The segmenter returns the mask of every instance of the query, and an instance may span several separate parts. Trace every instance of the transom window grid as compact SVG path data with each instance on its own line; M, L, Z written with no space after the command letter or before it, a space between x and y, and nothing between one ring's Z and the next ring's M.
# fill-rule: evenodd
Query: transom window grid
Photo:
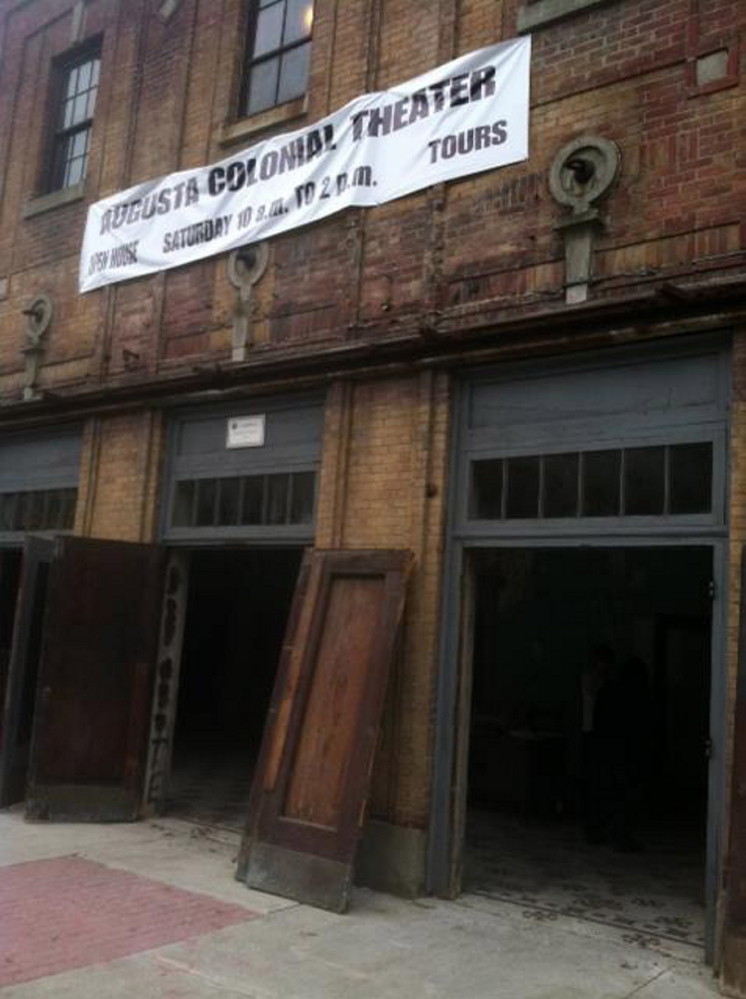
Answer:
M65 64L60 71L60 94L56 117L49 190L58 190L73 186L83 181L87 172L91 135L100 74L100 56L89 53L75 61Z
M252 0L247 37L247 55L241 105L243 114L250 116L303 96L306 92L309 72L314 6L312 0Z
M0 533L21 533L39 531L64 531L73 529L77 499L77 488L61 488L59 489L38 490L0 493Z
M686 443L493 458L473 461L468 510L469 520L544 520L610 517L669 517L704 515L712 512L713 442Z
M315 504L315 472L305 471L219 478L184 479L176 481L169 525L173 528L210 528L308 525L313 523Z

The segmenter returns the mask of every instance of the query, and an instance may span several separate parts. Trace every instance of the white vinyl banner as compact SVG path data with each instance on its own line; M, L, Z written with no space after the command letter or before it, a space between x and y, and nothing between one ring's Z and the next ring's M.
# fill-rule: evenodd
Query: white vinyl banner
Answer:
M394 89L358 97L340 110L308 128L273 137L212 166L177 172L136 186L95 203L89 209L81 257L80 292L181 265L246 245L321 219L350 206L372 207L445 181L525 160L528 155L530 36L474 51Z

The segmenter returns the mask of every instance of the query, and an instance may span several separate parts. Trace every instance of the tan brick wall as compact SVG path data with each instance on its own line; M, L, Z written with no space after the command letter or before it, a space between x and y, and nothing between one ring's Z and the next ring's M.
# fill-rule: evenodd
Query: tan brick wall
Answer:
M318 547L373 548L409 548L415 555L415 569L408 595L403 648L392 677L380 745L374 772L370 814L403 825L426 826L428 816L441 573L443 551L449 398L448 376L429 373L408 378L336 385L329 396L321 477L317 539Z
M88 422L84 434L78 506L76 516L76 534L94 538L138 542L153 542L157 533L157 506L163 445L163 424L160 414L147 411L125 416L94 418Z

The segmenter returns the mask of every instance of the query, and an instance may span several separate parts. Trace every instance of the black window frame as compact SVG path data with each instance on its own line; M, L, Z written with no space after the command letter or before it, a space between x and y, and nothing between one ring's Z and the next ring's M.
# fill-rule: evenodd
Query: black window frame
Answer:
M253 52L256 42L259 15L262 9L268 9L276 4L283 4L283 16L280 42L282 43L285 31L289 0L272 0L263 8L260 0L249 0L245 34L245 45L239 99L238 118L247 118L266 113L291 102L304 99L308 92L308 81L310 74L310 52L309 56L309 75L306 79L306 86L303 93L279 101L279 91L281 80L281 70L282 56L307 44L311 49L313 41L313 26L315 21L317 0L311 0L312 22L308 35L263 53L255 59ZM272 104L254 111L249 110L252 76L257 67L274 59L280 60L275 87L275 99Z
M88 171L92 135L101 77L101 38L96 38L56 59L52 74L52 91L50 99L50 114L46 168L43 175L43 192L49 194L70 189L85 181ZM95 85L95 95L90 116L66 127L62 119L67 101L67 83L72 73L84 65L98 62L98 73ZM69 163L78 157L68 158L65 154L69 140L75 136L87 133L87 143L84 156L85 164L81 176L74 182L66 183L65 178ZM93 88L89 87L76 96L89 93Z

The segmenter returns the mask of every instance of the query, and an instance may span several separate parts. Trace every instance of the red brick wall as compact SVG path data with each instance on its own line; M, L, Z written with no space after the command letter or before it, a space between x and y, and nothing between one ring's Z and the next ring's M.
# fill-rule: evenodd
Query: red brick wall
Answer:
M595 296L605 296L698 272L730 272L743 266L746 183L744 95L736 49L746 27L746 7L735 0L616 0L535 32L532 88L531 155L529 162L411 196L370 211L353 211L275 240L268 274L257 291L258 338L280 345L383 333L414 323L437 305L443 322L510 313L535 304L562 301L563 249L556 227L564 213L548 194L546 176L553 157L562 144L582 133L598 133L619 143L623 158L621 180L606 205L608 228L598 242ZM24 221L23 205L35 191L43 157L51 59L70 46L73 0L8 0L0 14L0 279L9 279L9 293L0 303L0 393L18 393L20 307L35 290L49 290L59 306L41 380L59 387L109 376L134 380L210 357L229 357L232 292L224 279L222 258L78 298L74 286L86 204L82 201ZM224 124L233 120L241 44L240 1L184 0L167 25L155 15L156 2L106 3L88 3L83 38L103 33L103 66L88 185L89 200L174 169L209 162L237 148L223 144ZM369 88L392 85L465 51L514 34L520 0L447 0L419 6L416 18L405 0L318 0L307 123ZM703 93L692 86L696 57L726 46L731 52L732 86ZM140 364L124 366L122 349L139 354ZM298 126L298 120L276 124L275 131ZM255 141L249 130L238 146Z

